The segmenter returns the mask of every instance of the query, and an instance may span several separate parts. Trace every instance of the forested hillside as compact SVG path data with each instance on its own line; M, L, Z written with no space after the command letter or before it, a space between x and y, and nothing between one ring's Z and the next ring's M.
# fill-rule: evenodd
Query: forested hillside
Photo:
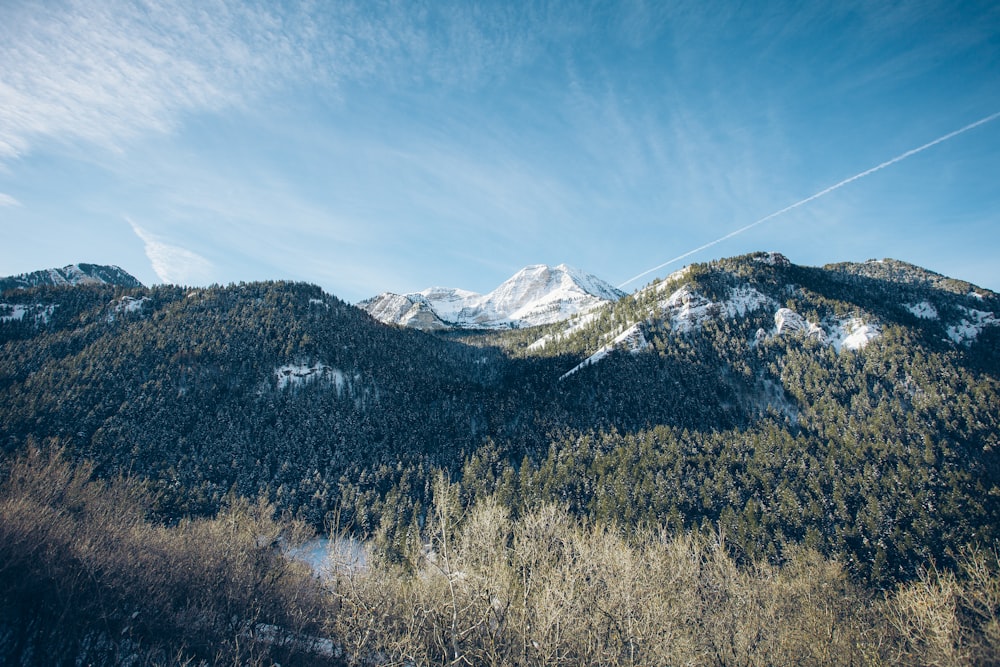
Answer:
M893 260L813 268L797 266L779 255L761 253L688 267L616 302L555 325L498 332L429 334L385 325L312 285L276 282L198 288L95 285L18 287L0 297L0 415L5 476L20 457L42 449L86 468L93 479L127 478L142 486L144 520L171 527L215 514L240 498L261 499L278 514L296 517L320 532L334 528L371 540L378 563L412 573L434 534L442 487L461 509L498 505L512 522L529 521L543 508L559 507L568 520L649 537L652 533L717 540L736 567L785 566L798 548L831 561L864 590L886 590L919 577L930 567L956 569L969 549L996 549L1000 522L1000 299L992 292Z
M956 545L996 539L1000 504L997 295L893 260L816 268L794 266L779 255L759 254L690 267L591 314L547 327L454 338L381 325L364 313L310 284L260 283L207 288L37 287L4 293L5 306L44 314L0 321L0 413L7 456L34 444L57 443L104 475L127 472L149 478L164 519L212 514L230 489L251 498L262 494L321 529L334 523L366 535L378 532L388 549L398 551L424 519L433 471L442 469L461 484L468 501L497 492L514 511L553 499L583 516L678 529L724 529L741 555L779 558L783 543L803 543L846 558L853 573L879 582L908 577L930 557L946 562Z

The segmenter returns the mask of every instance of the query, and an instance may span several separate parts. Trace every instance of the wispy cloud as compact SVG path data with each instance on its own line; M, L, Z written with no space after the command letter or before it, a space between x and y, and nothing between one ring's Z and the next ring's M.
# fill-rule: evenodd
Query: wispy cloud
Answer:
M245 106L260 95L297 82L312 81L325 91L335 91L343 81L404 86L426 81L453 86L486 80L486 73L517 66L525 61L532 28L517 12L491 13L468 10L463 2L449 8L370 3L284 3L279 6L266 1L184 0L167 4L110 0L69 0L63 3L5 3L0 13L0 162L26 154L39 140L83 141L115 149L141 133L171 131L189 114Z
M211 283L214 267L210 261L198 254L185 248L168 243L140 226L130 218L126 218L134 233L143 241L145 251L155 273L163 283L197 285Z
M21 202L12 196L5 193L0 193L0 208L7 207L18 207L23 206Z

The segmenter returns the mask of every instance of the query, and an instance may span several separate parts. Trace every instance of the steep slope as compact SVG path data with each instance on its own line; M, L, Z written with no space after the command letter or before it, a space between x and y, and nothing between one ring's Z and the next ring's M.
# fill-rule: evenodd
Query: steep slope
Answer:
M810 338L839 352L860 349L881 335L883 325L913 325L934 348L944 344L971 348L983 332L991 336L1000 324L1000 297L993 292L895 260L873 260L863 263L841 263L818 268L796 266L778 253L757 253L748 256L689 266L632 294L627 298L552 328L528 345L527 352L544 355L559 352L587 353L587 357L566 375L607 357L613 350L644 351L651 337L675 337L699 331L708 323L739 326L752 320L748 342L754 346L783 335ZM981 353L989 344L977 346Z
M382 322L426 330L438 330L447 328L488 329L527 327L558 322L619 298L625 294L596 277L562 264L555 267L536 265L526 267L486 295L453 288L430 288L417 293L405 295L386 293L357 304Z
M66 286L103 284L114 285L131 288L142 287L141 283L134 277L119 267L81 263L59 268L47 269L8 277L0 278L0 292L12 289L23 289L39 286Z

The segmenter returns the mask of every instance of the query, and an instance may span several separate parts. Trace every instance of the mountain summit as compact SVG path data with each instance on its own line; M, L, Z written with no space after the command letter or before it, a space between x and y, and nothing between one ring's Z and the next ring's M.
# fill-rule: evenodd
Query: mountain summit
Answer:
M12 289L23 289L39 286L70 286L92 284L108 284L131 288L138 288L143 286L140 281L133 276L117 266L81 263L69 265L64 267L41 270L8 277L0 278L0 292Z
M435 287L404 295L384 293L356 304L380 321L423 330L440 330L454 328L481 329L515 328L559 322L622 297L624 293L601 279L563 264L554 267L539 264L525 267L488 294L484 295L460 289Z

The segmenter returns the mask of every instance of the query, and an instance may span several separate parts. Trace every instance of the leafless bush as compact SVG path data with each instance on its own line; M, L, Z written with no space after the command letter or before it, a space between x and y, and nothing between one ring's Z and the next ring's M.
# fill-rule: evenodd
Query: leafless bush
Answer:
M961 557L959 573L931 569L924 571L918 580L901 587L887 600L885 608L894 636L897 660L909 664L942 667L1000 664L1000 561L996 552L969 550Z
M121 478L107 483L95 480L90 465L71 466L62 456L33 452L9 463L0 495L0 662L45 664L71 662L168 664L191 659L217 663L254 664L298 652L308 657L309 651L282 641L282 635L301 637L319 629L326 600L305 566L286 559L277 547L279 537L288 532L272 519L273 509L266 502L252 503L234 496L216 519L183 522L175 528L154 524L144 518L148 504L139 483ZM266 637L258 637L260 627L271 628Z
M413 568L374 566L363 572L344 572L333 585L342 604L336 621L339 635L365 638L352 643L354 661L384 664L556 665L620 665L687 664L693 665L866 664L881 655L866 632L873 608L837 564L805 549L791 553L787 565L738 568L720 541L692 535L628 534L613 526L580 523L561 508L546 505L514 521L497 502L481 503L462 516L447 495L444 507L437 507L429 547Z

